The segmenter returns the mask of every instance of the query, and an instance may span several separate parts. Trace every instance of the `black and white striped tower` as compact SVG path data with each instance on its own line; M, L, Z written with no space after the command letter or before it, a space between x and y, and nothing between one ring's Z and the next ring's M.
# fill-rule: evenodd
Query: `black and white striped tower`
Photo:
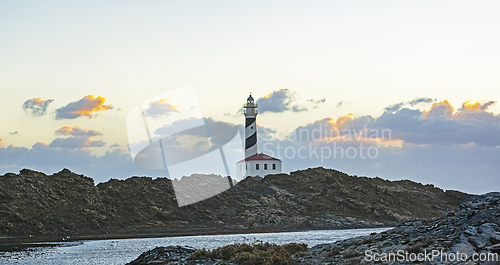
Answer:
M244 114L246 118L245 121L245 159L253 155L257 154L257 126L256 122L257 110L257 104L255 104L251 93L247 100L247 102L244 106Z

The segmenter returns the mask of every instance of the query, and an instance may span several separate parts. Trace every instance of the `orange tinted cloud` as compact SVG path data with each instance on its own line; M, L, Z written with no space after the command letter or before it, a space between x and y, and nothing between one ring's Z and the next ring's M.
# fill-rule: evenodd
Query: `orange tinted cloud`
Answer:
M390 130L380 129L373 129L368 126L374 122L373 116L365 116L357 117L351 113L340 117L336 121L332 118L325 118L308 124L304 126L300 126L287 136L287 140L306 141L324 141L328 142L332 141L355 142L360 142L381 145L401 146L403 141L395 140L393 142Z
M492 100L484 103L467 101L462 104L462 108L457 111L452 117L457 120L468 121L476 123L478 122L482 122L486 124L493 124L499 115L489 111L488 107L497 102Z
M453 106L446 100L443 100L443 101L435 103L432 105L429 111L424 110L422 113L423 118L435 118L441 115L446 117L449 119L451 119L455 110Z
M446 99L440 102L434 103L428 111L424 110L422 112L422 118L436 118L439 116L444 116L449 119L463 119L471 115L464 115L467 113L475 113L473 112L481 113L481 112L490 114L491 115L496 115L488 112L488 107L497 102L492 100L491 100L484 103L467 101L462 104L462 108L458 109L456 113L454 108Z
M4 140L3 138L0 138L0 148L4 148L5 147Z
M105 145L104 141L92 139L92 136L99 136L104 134L95 130L87 129L83 129L79 126L64 126L55 131L56 134L63 135L71 135L66 138L57 138L52 141L49 146L51 147L71 149L83 148L100 147Z
M65 135L80 136L85 136L89 137L94 136L103 135L103 133L95 130L87 129L83 129L82 130L80 126L64 126L54 132L57 134Z
M335 128L339 128L339 129L343 127L343 125L345 125L351 121L352 121L355 116L354 113L350 113L346 115L344 115L339 117L334 125ZM331 122L330 122L330 123L334 124Z
M270 98L273 94L278 93L286 93L284 94L288 93L288 89L278 89L266 95L261 97L262 98Z
M486 111L488 107L497 102L492 100L482 104L480 102L476 102L472 103L471 101L464 102L462 106L462 110L471 111Z
M109 110L113 108L112 104L106 105L103 103L107 100L105 98L99 95L97 98L93 95L86 95L82 99L68 103L67 105L56 110L56 119L74 119L82 116L93 117L95 112Z

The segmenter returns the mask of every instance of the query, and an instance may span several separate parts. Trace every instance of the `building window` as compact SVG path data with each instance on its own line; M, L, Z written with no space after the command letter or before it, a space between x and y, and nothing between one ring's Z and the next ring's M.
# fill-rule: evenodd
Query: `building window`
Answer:
M264 170L267 170L267 164L264 164Z
M273 170L276 170L276 164L273 164L273 168L272 166Z
M256 170L259 170L259 164L256 164Z

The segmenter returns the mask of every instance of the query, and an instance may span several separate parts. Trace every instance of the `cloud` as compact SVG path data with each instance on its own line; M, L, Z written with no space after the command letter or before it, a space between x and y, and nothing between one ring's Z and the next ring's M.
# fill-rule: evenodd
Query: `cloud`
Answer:
M26 153L27 153L29 149L22 147L15 146L11 144L7 146L4 141L4 139L0 138L0 169L7 170L8 170L14 167L22 162Z
M40 117L46 114L48 107L54 100L52 99L42 100L40 97L36 98L35 96L35 98L27 100L23 103L23 109L28 113L34 116Z
M498 145L499 126L498 115L490 112L483 107L476 110L456 110L449 119L444 115L429 115L425 118L422 111L403 108L393 113L384 113L380 117L348 115L341 116L336 119L324 118L299 127L316 133L319 128L338 128L341 134L346 134L341 130L390 129L393 133L393 138L405 139L401 146L381 145L377 142L341 141L326 138L318 141L305 141L275 138L264 141L259 138L258 147L259 151L282 159L285 172L320 166L336 169L350 174L374 176L395 180L408 179L424 183L431 183L445 189L455 189L472 193L483 193L500 189L500 183L498 179L500 152ZM114 178L123 179L134 175L145 176L164 176L164 170L143 169L135 166L128 151L123 148L111 148L103 155L99 156L91 153L91 148L68 148L69 141L59 147L54 144L39 142L28 148L8 145L0 137L0 174L28 168L48 173L57 172L64 168L92 177L98 182ZM240 126L207 118L210 135L222 135L217 139L213 139L214 146L223 142L229 130L235 130ZM194 146L207 132L207 128L199 128L182 134L186 138L173 139L169 144L183 146L183 143L193 140L190 145L201 150L203 145ZM360 157L360 144L363 144L365 157L368 148L372 148L371 155L377 155L374 159ZM327 150L331 151L330 156L321 160L321 152L327 155ZM184 153L171 153L178 156L190 154L189 150ZM346 154L353 155L355 150L359 153L350 159ZM174 132L165 126L164 133ZM73 146L86 146L82 143ZM429 109L438 108L439 104ZM485 134L491 129L491 134ZM154 137L164 137L160 134Z
M497 102L495 101L488 101L484 103L467 101L463 103L461 108L456 111L454 107L447 101L443 99L443 101L436 103L432 105L429 111L423 110L422 113L422 117L427 119L429 118L446 117L447 119L460 121L463 123L471 124L475 124L479 126L485 126L497 124L499 118L498 114L493 113L488 110L488 107Z
M259 113L272 112L278 113L290 110L300 111L300 107L296 106L294 107L293 102L295 99L294 93L287 89L280 89L274 91L267 95L259 98L256 103L258 104L259 108Z
M203 120L205 125L199 126L201 120L193 118L188 119L178 120L171 124L163 126L155 130L154 133L156 137L168 140L169 145L172 149L172 153L181 152L182 149L185 152L204 152L221 147L235 137L238 131L238 127L233 124L221 121L217 121L211 118L204 118ZM179 128L185 128L181 130L179 133ZM171 136L166 138L165 136Z
M432 105L429 111L423 110L421 115L425 118L436 118L440 116L447 117L445 118L451 119L455 111L454 107L446 100L443 100L443 101L435 103Z
M161 172L141 170L133 165L130 156L127 151L122 148L109 150L102 156L97 156L91 153L91 149L72 149L51 147L47 142L37 142L29 148L10 145L8 147L0 146L0 174L8 172L15 172L25 168L41 171L47 173L58 172L64 168L68 168L77 173L86 174L94 179L98 182L107 180L110 178L121 178L121 179L135 175L156 174Z
M428 98L416 98L408 102L410 106L414 106L419 104L422 103L431 103L436 101L436 99Z
M489 108L488 107L496 103L496 101L487 101L486 103L474 102L476 103L471 103L471 101L468 101L463 103L461 111L485 111Z
M500 116L480 109L472 111L464 110L455 111L452 105L447 100L442 102L434 103L428 111L413 110L404 108L393 113L387 112L377 118L368 127L376 129L390 129L393 138L401 139L406 143L411 144L430 145L428 144L441 145L465 145L472 144L493 147L500 146Z
M374 118L370 116L366 116L356 117L353 113L349 113L349 114L338 117L336 122L331 121L332 127L339 130L361 130L365 128L372 122L373 122Z
M80 148L101 147L105 145L105 143L101 140L95 140L91 137L79 136L71 136L73 137L63 138L57 138L52 141L49 145L49 147L57 148L76 149Z
M92 139L92 136L100 136L104 133L95 130L89 129L83 129L79 126L63 126L55 131L55 135L70 135L70 137L64 138L57 138L52 141L48 146L54 148L77 149L96 147L101 147L105 145L104 141Z
M400 102L389 106L385 108L386 111L393 112L398 110L405 106L414 106L423 103L431 103L436 101L435 99L422 97L420 98L416 98L410 101L406 102Z
M48 173L60 172L63 168L68 168L79 174L84 174L92 178L97 182L106 181L111 178L124 179L133 176L164 176L164 170L147 170L139 168L134 165L129 152L123 148L116 148L108 150L104 155L100 156L93 154L90 149L74 149L50 147L49 143L43 142L37 142L28 148L24 147L19 147L11 145L7 146L0 144L0 174L11 172L17 172L24 168L27 168Z
M323 119L315 121L306 125L297 127L294 131L287 136L287 139L297 141L310 141L313 139L324 139L326 134L322 133L327 129L333 129L332 123L335 120L331 118L323 118Z
M221 164L214 163L214 159L217 160L221 158L229 163L231 170L234 169L234 162L244 158L242 137L238 131L238 126L230 123L215 120L211 118L191 118L176 121L170 124L166 124L160 128L153 130L151 142L143 138L142 142L129 142L129 148L133 151L134 164L140 167L154 169L162 169L164 164L168 167L182 163L185 166L169 169L172 177L179 177L183 174L190 174L189 172L211 172L219 174L227 174ZM192 159L197 159L196 165L192 164L195 160ZM191 160L192 162L186 163Z
M13 131L15 132L9 132L9 135L17 135L18 133L18 131Z
M299 112L306 111L310 108L317 108L327 100L321 99L317 100L313 99L307 99L307 107L296 103L297 100L296 93L291 91L288 89L280 89L274 91L267 95L259 98L257 101L259 113L264 114L262 113L268 112L281 113L286 111Z
M311 108L318 108L321 104L325 103L326 99L317 99L319 100L313 99L308 99L307 101L311 104L312 104Z
M188 119L178 120L169 125L165 125L155 130L154 134L158 137L170 135L187 135L200 137L199 141L210 141L210 143L216 146L222 146L232 139L238 131L244 138L244 124L239 124L237 125L222 121L217 121L209 117L203 119L205 124L204 126L197 126L199 123L199 119L192 118ZM259 138L263 138L270 139L274 137L277 132L275 129L258 124L257 129L257 134ZM178 128L192 128L176 134Z
M497 129L496 127L500 126L498 120L499 122L500 116L497 114L493 113L488 110L488 107L497 102L495 101L489 101L485 103L480 103L478 102L472 103L469 101L462 104L462 108L457 111L453 114L453 120L458 120L471 125L482 127L486 127L491 126L493 130Z
M159 128L154 131L155 139L171 135L170 140L181 137L192 136L191 140L196 139L198 140L198 146L192 143L190 144L194 147L201 147L210 142L213 146L214 149L225 144L232 139L238 131L242 137L244 137L245 129L243 124L236 125L228 122L214 120L213 118L208 117L203 119L205 125L199 126L201 120L194 118L178 120L170 124ZM275 137L278 130L258 124L257 133L259 139L271 139ZM183 129L182 132L178 132L180 128L191 128L189 129Z
M55 119L74 119L83 116L90 117L88 118L94 117L97 111L103 111L112 109L114 107L110 104L106 105L103 103L107 100L105 98L99 95L97 98L93 95L86 95L82 99L68 103L67 105L56 110L56 114Z
M170 124L166 124L162 127L158 128L154 131L154 134L158 136L164 136L173 135L179 132L179 131L185 131L184 134L185 133L196 134L200 134L200 135L204 133L204 137L205 136L207 135L206 128L205 127L205 131L201 130L191 131L186 131L185 130L189 128L194 128L199 126L199 124L202 124L201 119L194 118L190 118L188 119L183 119L177 120ZM207 120L203 120L204 123Z
M169 115L173 112L177 112L177 110L178 106L175 106L171 104L164 99L161 99L156 101L149 103L149 106L147 110L146 109L146 113L148 116L157 117L165 117Z
M373 120L373 117L367 116L356 117L353 113L348 114L338 117L337 120L329 117L321 119L303 126L297 127L293 132L286 136L287 139L297 141L335 141L339 140L344 141L345 139L352 140L356 140L356 136L360 140L359 138L368 138L367 132L363 132Z
M88 137L103 135L103 133L95 130L87 129L83 129L82 130L80 126L64 126L54 132L57 134L62 135L81 136Z
M266 138L272 137L278 132L277 130L270 127L267 127L263 125L257 123L257 133L258 137L262 136L266 136ZM240 124L242 133L243 131L242 135L244 135L244 129L243 124Z
M278 137L277 133L279 131L270 127L267 127L258 123L257 124L257 133L258 141L267 141ZM237 126L241 136L244 138L245 136L245 126L242 124L238 124Z
M484 103L469 103L457 110L447 101L433 103L429 110L421 111L417 109L402 108L393 112L386 111L379 117L367 116L343 115L336 119L328 117L298 127L286 137L258 143L260 151L282 159L287 170L292 171L319 165L358 175L380 176L391 179L411 179L418 182L431 183L445 189L455 189L472 193L483 193L500 189L498 176L500 153L500 115L487 111L492 101ZM373 159L366 156L369 151Z
M219 148L226 144L238 135L238 129L236 125L230 123L214 120L211 118L198 119L194 118L177 120L170 124L167 124L155 130L153 134L152 144L148 144L148 147L141 150L135 158L134 162L142 167L150 168L154 168L155 161L162 147L166 163L172 165L199 157ZM159 144L161 138L161 147ZM160 165L163 162L159 161Z
M379 177L386 179L396 180L409 179L426 184L430 183L444 189L451 189L478 194L500 190L500 182L498 178L500 152L500 148L492 147L449 145L423 145L405 144L401 146L393 146L379 145L362 142L326 141L310 141L306 142L284 139L278 139L259 144L259 151L283 160L283 167L288 171L302 170L308 168L320 166L327 168L332 168L353 175ZM368 157L368 151L372 157Z
M334 119L329 117L296 128L292 133L288 135L287 139L298 141L309 141L313 140L330 141L342 141L346 139L350 141L374 141L378 144L394 145L399 146L403 144L431 145L468 145L472 144L480 146L496 147L500 146L500 116L488 111L487 107L492 105L493 100L485 103L464 103L463 107L457 111L448 101L444 100L433 104L430 109L421 111L417 109L402 108L394 112L386 111L379 117L365 116L358 117L351 113Z

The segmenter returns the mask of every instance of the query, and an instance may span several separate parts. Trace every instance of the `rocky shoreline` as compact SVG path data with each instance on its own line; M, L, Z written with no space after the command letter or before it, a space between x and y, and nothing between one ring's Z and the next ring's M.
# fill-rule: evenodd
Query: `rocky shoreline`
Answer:
M443 217L428 221L416 220L402 224L393 229L381 233L344 240L333 243L314 246L306 251L290 254L291 261L269 262L265 264L307 264L311 265L322 264L455 264L500 264L498 257L500 253L500 193L490 193L467 199L454 211ZM201 259L193 254L201 251L188 247L171 246L167 247L159 247L144 253L129 264L133 265L148 264L230 264L227 259ZM390 257L389 253L402 253ZM236 264L248 264L243 261Z

